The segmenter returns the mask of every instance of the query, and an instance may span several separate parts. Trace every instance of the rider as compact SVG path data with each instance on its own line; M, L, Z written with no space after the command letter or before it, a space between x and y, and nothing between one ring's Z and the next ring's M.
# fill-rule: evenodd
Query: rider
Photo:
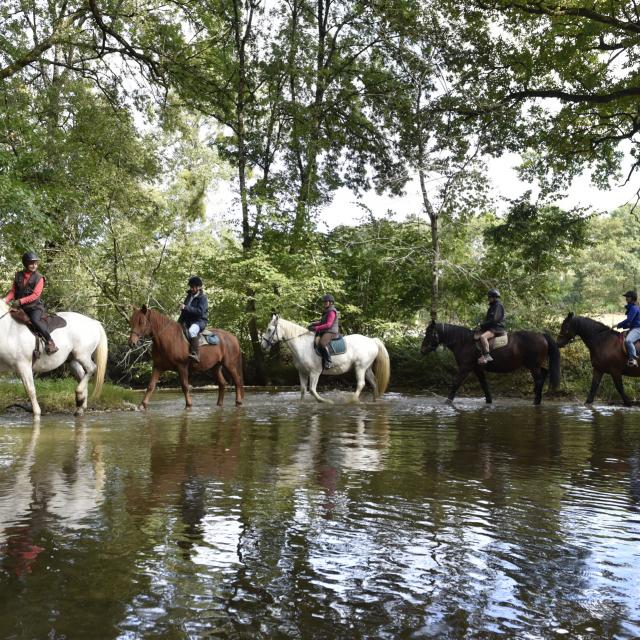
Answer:
M626 300L625 310L627 318L616 325L617 328L628 328L629 330L625 340L628 355L627 366L633 367L637 367L635 341L640 339L640 308L637 304L637 292L630 290L623 294Z
M332 339L336 338L339 334L339 313L334 305L335 301L334 297L330 294L325 294L322 299L323 303L323 313L320 321L314 321L308 326L309 330L316 333L316 343L322 355L323 365L323 369L330 369L333 365L328 347Z
M23 254L22 259L24 270L16 272L11 290L4 296L4 301L22 309L28 316L32 324L38 332L46 341L45 352L50 355L56 353L58 350L45 324L41 319L45 311L44 305L40 299L45 285L45 277L37 270L39 259L35 252L30 251Z
M203 291L203 282L201 278L197 276L191 276L188 281L189 289L184 301L180 306L181 312L178 321L185 325L189 336L190 350L189 357L196 362L200 361L198 350L199 350L199 333L205 329L208 319L208 301L206 296Z
M478 359L478 364L484 365L494 360L489 353L489 340L497 335L504 334L505 328L504 322L505 314L504 308L499 299L500 295L498 290L492 288L487 293L489 304L485 320L480 326L475 336L480 342L482 350L482 354Z

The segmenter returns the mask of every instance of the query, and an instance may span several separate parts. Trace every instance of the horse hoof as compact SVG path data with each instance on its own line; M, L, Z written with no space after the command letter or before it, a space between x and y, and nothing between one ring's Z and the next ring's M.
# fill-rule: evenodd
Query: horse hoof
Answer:
M74 412L74 416L79 417L84 415L84 410L83 408L79 408Z
M444 404L447 405L452 406L454 403L453 399L447 399Z
M140 411L145 411L147 410L147 406L143 404L141 404L136 408Z
M237 407L243 406L243 402L240 401L236 401L235 404L236 408Z

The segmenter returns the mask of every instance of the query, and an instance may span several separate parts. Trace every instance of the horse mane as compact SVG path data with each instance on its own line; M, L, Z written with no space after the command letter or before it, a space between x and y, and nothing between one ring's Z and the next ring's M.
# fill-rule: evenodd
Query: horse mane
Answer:
M442 323L436 323L436 328L440 324L442 328L441 334L445 338L455 344L467 341L473 336L473 330L461 325L457 325Z
M615 333L613 329L601 322L585 316L574 316L573 321L578 334L583 332L590 336L605 332L611 332Z
M278 316L278 326L283 329L283 336L285 339L289 339L295 335L300 334L311 333L307 328Z

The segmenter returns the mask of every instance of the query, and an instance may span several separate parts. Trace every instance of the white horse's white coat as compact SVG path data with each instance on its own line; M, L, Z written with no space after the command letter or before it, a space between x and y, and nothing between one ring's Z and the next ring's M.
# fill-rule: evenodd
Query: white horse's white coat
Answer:
M365 384L365 379L373 386L374 399L383 394L387 387L390 373L389 355L381 340L357 334L353 334L344 336L347 349L345 354L332 356L333 368L326 370L322 370L322 358L316 354L313 346L315 334L303 327L274 314L262 337L261 347L268 350L275 342L284 342L292 352L294 363L299 373L301 393L303 399L308 381L309 391L320 402L331 402L318 396L316 388L320 375L340 375L355 368L357 386L353 398L357 400ZM375 374L373 369L375 363Z
M36 397L33 372L49 372L68 361L73 375L78 382L76 389L76 414L80 415L87 406L87 389L90 378L96 373L96 378L93 397L99 397L105 375L108 349L107 338L101 323L84 315L72 312L62 312L57 314L67 322L66 326L54 330L52 336L59 350L54 355L48 355L43 352L38 360L32 365L32 356L35 346L35 337L27 327L11 318L8 305L0 298L0 371L13 371L19 375L31 402L34 418L42 413ZM92 361L92 355L96 351L96 362Z

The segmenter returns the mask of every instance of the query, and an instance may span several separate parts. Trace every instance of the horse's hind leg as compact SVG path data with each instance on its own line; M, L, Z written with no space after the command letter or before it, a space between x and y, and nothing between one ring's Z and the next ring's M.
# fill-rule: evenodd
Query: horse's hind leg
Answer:
M240 372L236 363L232 366L225 365L227 368L235 386L236 401L235 402L236 406L240 406L243 404L244 394L244 389L242 379L241 370Z
M309 377L307 373L299 369L300 392L300 401L304 400L306 389L309 379Z
M368 368L365 372L365 377L367 382L372 386L373 392L373 397L374 401L379 397L379 393L377 381L376 377L371 368Z
M356 389L353 396L353 401L358 401L361 393L365 385L365 370L360 367L356 367Z
M542 372L541 368L531 369L531 373L534 381L534 405L538 405L541 404L542 398L542 393L545 377Z
M17 370L30 401L34 418L39 418L41 414L41 410L37 400L33 375L33 372L30 366L26 364L17 365Z
M621 373L611 373L612 378L615 386L623 401L626 406L632 406L632 402L625 392Z
M74 415L79 416L83 415L84 411L87 407L89 379L97 367L94 364L92 371L88 372L80 361L75 359L68 362L73 376L78 382L75 391L76 410Z
M218 365L215 369L216 378L218 383L218 395L217 406L223 406L225 390L227 383L227 381L224 376L221 365Z
M191 396L189 392L189 387L188 366L180 366L178 369L178 373L181 386L183 393L185 397L185 408L192 408L192 400Z
M492 404L492 398L487 379L484 371L479 366L475 370L476 376L480 384L485 396L485 400L487 404Z

